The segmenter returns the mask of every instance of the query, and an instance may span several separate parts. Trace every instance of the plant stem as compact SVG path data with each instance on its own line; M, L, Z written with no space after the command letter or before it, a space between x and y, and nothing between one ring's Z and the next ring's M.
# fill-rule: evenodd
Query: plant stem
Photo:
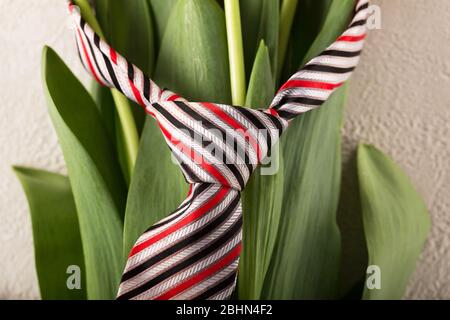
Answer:
M127 176L131 179L138 152L139 141L139 137L134 118L132 112L130 104L127 98L115 89L111 89L111 93L113 98L120 123L120 127L122 131L124 142L125 155L127 164ZM75 4L80 7L81 13L83 17L93 28L96 33L103 39L104 35L98 22L87 0L74 0Z
M281 10L280 16L279 41L278 64L278 71L281 72L282 70L286 54L287 47L292 26L298 2L298 0L283 0Z
M241 26L239 2L238 0L224 0L228 46L230 73L232 100L232 104L241 106L245 104L246 92L246 85L244 61L243 47Z
M121 126L122 133L124 140L124 146L127 165L128 173L128 177L131 179L133 173L136 160L138 152L139 144L139 138L134 119L131 109L131 105L126 97L116 89L111 89L111 91L116 107Z

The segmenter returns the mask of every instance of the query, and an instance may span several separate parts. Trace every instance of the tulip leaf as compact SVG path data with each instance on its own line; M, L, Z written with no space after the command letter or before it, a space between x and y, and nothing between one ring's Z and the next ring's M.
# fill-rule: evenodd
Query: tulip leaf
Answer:
M264 40L269 50L271 62L272 73L276 74L276 70L278 55L279 21L279 14L280 0L246 0L244 1L240 1L240 6L245 57L246 69L246 74L250 74L255 57L261 40Z
M328 10L321 10L318 12L327 12L320 30L321 30L304 57L302 64L303 65L318 55L336 40L350 22L351 17L354 10L355 2L354 0L332 0L330 4L327 3L331 0L323 0L318 2L324 7L328 7Z
M301 66L316 56L336 39L340 33L347 25L355 4L354 0L304 0L298 2L296 14L292 28L290 42L288 49L284 67L282 71L283 79L287 79Z
M415 267L422 250L430 228L430 219L424 202L405 173L387 156L373 146L361 144L358 149L358 172L364 228L369 256L369 266L378 266L380 273L380 287L376 287L376 279L371 290L366 284L362 299L401 299L405 292L407 283ZM373 277L377 276L374 270ZM372 282L368 277L367 281Z
M84 261L76 208L68 178L61 175L45 171L21 167L13 167L22 185L28 200L33 230L34 248L36 267L41 295L43 300L54 300L58 299L69 300L86 300L86 287ZM79 268L80 274L79 282L80 288L68 289L67 282L70 275L66 272L71 265Z
M270 175L261 175L261 169L257 169L251 178L243 193L242 200L244 221L243 234L243 250L241 256L239 268L238 289L239 299L260 299L265 276L270 262L277 234L281 212L283 189L283 161L279 157L277 160L271 159L275 170L276 164L280 164L279 168ZM261 42L252 71L246 105L255 108L267 107L273 98L274 90L274 83L271 68L269 51L262 40ZM273 147L272 158L277 156L282 154L277 152L277 147Z
M158 43L158 48L162 41L168 21L173 9L177 5L178 0L148 0L150 4L152 10L154 23L156 43Z
M336 221L336 213L338 204L341 172L341 141L340 132L343 115L343 107L345 100L345 87L340 89L319 109L304 115L299 119L294 120L295 126L288 129L283 139L283 150L285 169L289 174L285 176L283 204L277 242L265 284L264 297L272 299L325 299L334 298L337 292L340 257L340 236Z
M231 99L226 30L224 13L222 8L213 0L194 1L190 0L179 0L176 5L167 24L158 59L155 74L155 79L161 86L169 88L191 101L213 101L219 103L230 103Z
M126 189L115 154L113 146L103 125L97 108L92 98L53 50L45 47L43 54L43 74L50 115L57 132L68 170L71 185L77 210L86 268L87 295L89 299L111 299L116 295L122 269L121 257L122 243L122 219Z
M249 83L246 102L246 106L256 109L267 109L271 102L274 96L275 87L273 74L271 70L271 65L269 49L266 45L264 40L261 40L258 51L256 55Z
M114 102L110 89L106 87L100 85L96 82L92 82L91 94L96 104L98 109L104 125L108 133L111 140L115 139L116 133L116 114Z

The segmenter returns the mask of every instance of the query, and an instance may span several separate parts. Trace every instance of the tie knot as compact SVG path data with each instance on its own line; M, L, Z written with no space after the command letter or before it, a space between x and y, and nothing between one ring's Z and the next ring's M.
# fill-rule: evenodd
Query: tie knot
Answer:
M238 190L243 190L249 179L251 174L268 154L272 146L278 141L280 136L287 126L287 122L276 115L263 111L212 103L195 103L183 101L162 101L151 105L148 109L156 118L168 145L181 168L187 181L191 183L207 183L218 184Z

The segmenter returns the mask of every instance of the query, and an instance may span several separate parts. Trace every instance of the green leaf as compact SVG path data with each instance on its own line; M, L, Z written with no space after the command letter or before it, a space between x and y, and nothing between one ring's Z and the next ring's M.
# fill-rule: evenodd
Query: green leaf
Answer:
M171 153L164 140L154 119L148 118L145 125L139 149L135 170L129 190L125 219L124 232L124 255L127 256L133 245L139 236L149 227L166 216L178 207L186 196L188 190L187 185L181 172L178 165L174 164L171 159Z
M266 109L270 104L274 96L275 87L273 74L271 70L269 49L265 44L264 40L261 40L257 54L254 62L249 84L246 101L246 106L257 109Z
M240 1L244 44L246 71L249 75L252 69L252 64L254 60L261 40L264 40L269 50L271 61L272 73L275 75L277 71L278 51L279 25L280 0L247 0L243 1Z
M396 164L387 156L372 146L361 144L358 149L358 170L364 227L369 255L369 265L379 266L381 273L381 289L375 289L369 290L366 285L363 296L364 299L402 299L407 283L414 269L423 247L430 228L430 220L425 203L414 187L410 180Z
M287 79L301 66L316 56L335 40L345 28L349 22L354 6L354 0L303 0L298 3L297 10L292 29L290 43L282 74L282 79Z
M116 133L116 113L115 108L114 101L112 97L110 89L101 85L94 81L91 88L91 94L97 106L104 125L108 132L110 139L114 140Z
M152 10L154 23L156 43L157 43L159 48L162 41L169 18L172 12L178 1L179 0L148 0L150 4Z
M337 39L349 24L355 5L355 0L332 0L331 4L327 5L330 0L322 0L322 5L325 7L329 7L327 14L320 32L307 52L303 60L302 66L318 55Z
M273 175L261 175L261 169L257 169L251 178L243 193L242 199L244 220L243 239L244 244L239 266L238 291L239 299L260 299L265 276L268 268L277 236L282 204L284 174L282 158L278 158L279 167L277 173ZM270 64L269 51L262 40L254 64L249 87L246 104L255 108L261 108L270 104L274 93L274 83ZM276 157L277 153L273 152L272 158Z
M60 141L67 167L77 209L86 267L87 294L89 299L111 299L116 295L122 269L121 257L122 243L122 216L126 191L119 165L116 160L112 145L94 102L88 93L52 49L46 47L43 52L43 74L50 114Z
M345 87L340 89L319 109L308 113L295 120L282 139L285 170L289 174L285 176L283 205L277 242L265 284L264 297L272 299L325 299L334 298L337 294L340 257L340 236L336 221L336 213L338 204L341 172L341 140L340 135L345 97Z
M171 14L163 40L155 72L155 79L161 86L169 88L191 101L213 101L219 103L231 103L227 43L224 12L215 0L179 0L172 14Z
M21 167L13 167L22 185L28 200L33 228L34 252L39 285L42 299L47 300L63 299L78 300L86 299L86 290L84 261L76 208L68 178L61 175L45 171ZM67 286L67 268L73 265L78 266L81 271L81 289L69 290Z

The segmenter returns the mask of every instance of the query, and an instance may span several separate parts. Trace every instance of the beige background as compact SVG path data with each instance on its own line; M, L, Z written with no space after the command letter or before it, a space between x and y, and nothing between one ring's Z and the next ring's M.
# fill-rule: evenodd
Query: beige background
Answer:
M379 0L372 2L382 7L382 30L372 32L361 64L352 82L345 126L345 155L360 140L373 143L389 153L409 174L426 200L432 216L433 226L428 242L416 272L410 283L406 298L450 298L450 174L449 170L450 142L450 0ZM30 221L26 201L19 184L10 170L10 164L20 164L64 172L64 164L54 131L47 115L40 75L40 52L44 43L49 44L61 55L78 76L87 79L78 62L63 0L0 0L0 111L0 277L0 298L38 298L39 294L35 272Z

